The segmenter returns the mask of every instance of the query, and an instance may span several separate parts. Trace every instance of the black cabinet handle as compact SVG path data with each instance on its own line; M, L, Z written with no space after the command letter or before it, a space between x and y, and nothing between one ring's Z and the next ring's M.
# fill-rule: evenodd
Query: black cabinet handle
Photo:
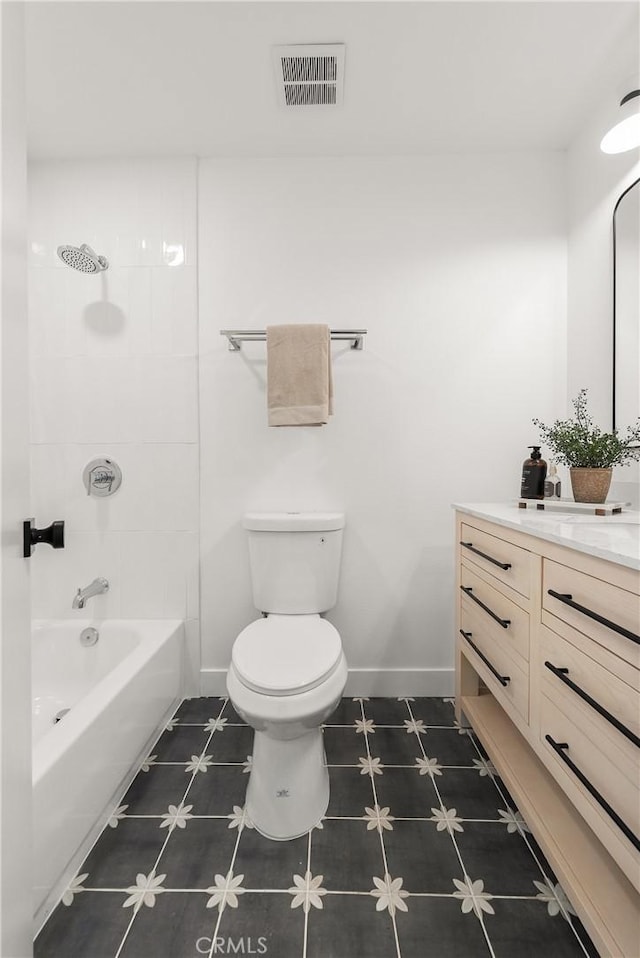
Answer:
M475 643L471 640L472 633L460 629L460 632L465 639L500 683L502 686L506 686L510 681L510 676L502 676L495 668L487 658L480 650Z
M544 738L592 796L605 811L636 849L640 852L640 840L632 831L582 772L569 757L566 753L570 748L567 742L558 743L547 733Z
M572 594L562 594L548 588L548 594L565 604L573 608L598 622L608 628L640 645L640 636L634 633L591 610L573 601Z
M460 541L461 545L476 554L497 566L506 571L512 567L510 563L504 563L475 548L471 542L466 542Z
M569 669L557 667L547 660L543 664L566 685L570 688L613 726L632 742L635 746L640 748L640 738L636 735L585 691L568 677Z
M35 520L32 518L23 521L23 557L30 557L33 553L35 545L42 543L46 543L50 545L55 549L59 549L64 548L64 520L56 520L48 527L41 529L37 529L34 524Z
M501 618L479 599L474 595L471 587L460 586L461 590L464 592L488 614L505 629L510 625L511 620Z

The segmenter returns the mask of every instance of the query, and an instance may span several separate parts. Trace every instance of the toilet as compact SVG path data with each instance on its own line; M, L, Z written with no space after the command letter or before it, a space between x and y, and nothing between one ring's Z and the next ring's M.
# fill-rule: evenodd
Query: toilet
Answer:
M321 726L332 713L342 697L347 677L347 666L338 630L320 615L336 604L345 514L336 512L298 513L248 513L242 523L247 530L254 605L264 615L244 628L234 642L227 680L228 697L239 715L255 730L252 766L247 791L246 812L255 828L266 837L277 840L290 840L304 834L321 821L329 804L329 778L325 760Z

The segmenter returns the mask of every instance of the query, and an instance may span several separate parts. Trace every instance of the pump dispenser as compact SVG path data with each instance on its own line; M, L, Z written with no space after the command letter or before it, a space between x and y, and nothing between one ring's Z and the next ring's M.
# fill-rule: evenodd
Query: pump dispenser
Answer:
M527 448L532 449L531 456L523 464L521 486L521 498L528 499L544 499L544 487L546 476L547 466L546 461L541 458L540 446L531 446Z
M561 481L557 474L557 467L552 461L549 466L547 477L544 484L544 492L545 498L557 499L561 499Z

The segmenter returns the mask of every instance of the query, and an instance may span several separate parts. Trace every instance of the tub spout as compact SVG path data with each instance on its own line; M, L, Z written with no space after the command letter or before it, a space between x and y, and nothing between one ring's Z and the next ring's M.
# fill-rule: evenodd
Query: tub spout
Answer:
M109 583L107 579L102 577L98 577L91 582L88 586L83 589L79 588L76 595L73 600L72 605L72 609L83 609L87 599L96 595L104 593L109 590Z

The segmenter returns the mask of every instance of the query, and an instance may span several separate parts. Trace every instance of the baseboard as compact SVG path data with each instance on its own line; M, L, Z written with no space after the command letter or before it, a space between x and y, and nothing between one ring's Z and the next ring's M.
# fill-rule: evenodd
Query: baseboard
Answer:
M420 696L448 697L454 695L454 678L455 674L453 669L350 669L345 692L345 696L378 696L387 697Z
M227 669L200 669L200 695L205 696L227 696L226 681Z
M388 697L411 696L426 696L445 697L454 695L454 669L349 669L345 695L349 697L360 696L379 696ZM207 696L226 696L226 669L202 669L200 673L200 682L201 694Z

